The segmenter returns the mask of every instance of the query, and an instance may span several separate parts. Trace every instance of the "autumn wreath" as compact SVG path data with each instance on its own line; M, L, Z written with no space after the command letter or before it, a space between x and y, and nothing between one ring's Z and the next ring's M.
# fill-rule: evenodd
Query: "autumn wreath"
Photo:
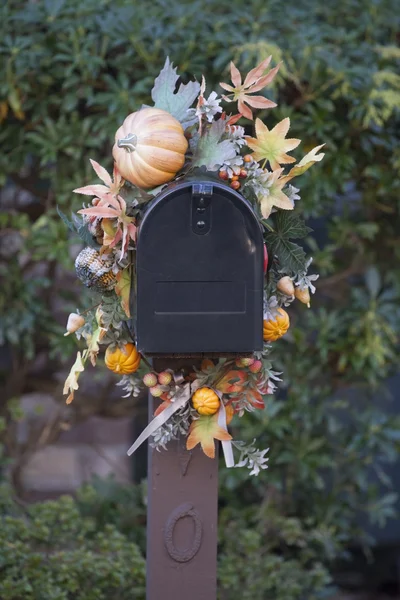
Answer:
M147 438L156 449L165 448L170 440L186 435L188 450L199 444L208 457L215 457L215 439L221 440L227 466L234 466L233 448L237 449L240 456L235 466L247 466L254 475L267 467L266 450L232 439L227 429L231 420L264 407L263 395L274 393L281 374L273 370L270 360L273 344L289 330L290 322L286 308L296 299L308 305L317 275L308 275L311 260L290 238L306 236L308 230L294 209L300 191L290 182L323 158L320 145L309 151L298 163L290 154L300 143L299 139L287 138L291 120L285 118L270 129L262 120L255 119L255 137L246 135L244 127L236 124L242 117L253 121L253 109L270 109L277 105L259 93L272 82L279 69L279 65L269 70L270 56L243 77L232 62L230 67L231 83L220 83L227 95L219 96L214 90L206 97L206 80L177 85L179 77L168 58L152 89L153 107L144 107L127 117L117 132L113 149L114 165L113 177L93 159L90 163L102 183L85 186L73 191L93 198L89 207L85 206L70 220L60 213L67 225L82 238L86 246L77 256L75 265L78 278L97 295L94 307L69 315L66 335L73 333L87 345L79 351L64 386L68 404L79 386L79 378L88 360L95 366L100 347L105 347L105 365L120 377L119 384L126 397L138 395L144 385L160 402L153 419L128 452L132 452ZM251 357L233 359L205 360L186 377L169 369L156 373L147 359L138 353L130 321L130 299L131 281L135 268L136 231L147 203L171 181L180 179L197 169L208 170L250 201L262 225L270 256L270 264L265 279L263 339L265 348ZM237 112L229 115L221 106L222 102L236 104Z

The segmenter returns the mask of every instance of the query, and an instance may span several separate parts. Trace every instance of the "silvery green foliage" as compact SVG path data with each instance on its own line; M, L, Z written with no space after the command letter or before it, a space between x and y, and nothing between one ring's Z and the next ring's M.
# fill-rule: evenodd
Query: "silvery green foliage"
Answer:
M238 468L247 467L250 471L250 475L258 475L260 471L268 468L267 463L269 459L264 456L268 452L269 448L261 451L255 448L255 443L256 439L254 439L252 443L247 445L244 441L233 441L232 445L240 451L240 457L239 462L234 466Z
M200 117L203 115L205 116L208 122L212 122L215 115L222 112L222 107L220 106L221 98L217 98L217 93L214 91L210 93L210 94L207 100L205 98L202 105L197 108L196 112L196 116Z
M159 451L162 449L167 450L167 444L172 440L178 439L180 435L187 436L190 425L193 419L199 416L189 403L182 408L174 413L172 417L163 425L156 430L149 440L149 445Z
M122 387L122 391L126 393L121 397L126 398L131 396L134 397L138 397L143 388L143 384L142 380L138 376L132 375L124 375L121 379L116 385Z

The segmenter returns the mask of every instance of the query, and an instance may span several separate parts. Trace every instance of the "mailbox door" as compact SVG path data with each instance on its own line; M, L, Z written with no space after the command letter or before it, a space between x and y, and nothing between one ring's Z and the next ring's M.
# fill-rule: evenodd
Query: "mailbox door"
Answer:
M263 241L260 226L251 206L242 196L219 183L193 182L180 184L160 195L147 210L139 229L137 248L137 282L136 331L138 350L151 355L178 355L247 353L262 349L263 289Z

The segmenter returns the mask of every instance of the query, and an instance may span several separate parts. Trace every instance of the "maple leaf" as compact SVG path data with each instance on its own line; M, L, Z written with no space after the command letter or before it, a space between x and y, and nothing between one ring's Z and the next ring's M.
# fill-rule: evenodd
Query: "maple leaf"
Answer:
M80 373L84 371L84 364L82 358L81 352L78 352L75 362L71 368L70 372L65 381L63 391L63 395L69 394L66 400L67 405L71 403L74 397L74 393L79 387L78 380Z
M246 141L248 146L254 151L252 155L255 161L269 161L272 170L277 169L282 164L294 163L296 159L285 153L292 150L300 144L301 140L297 139L285 139L290 126L290 118L285 118L280 122L271 130L258 118L255 124L256 138L245 136Z
M229 102L238 101L238 111L245 117L251 120L253 119L253 114L251 108L271 108L276 106L276 103L262 96L251 96L250 94L261 90L269 84L273 80L279 69L280 65L278 65L266 74L264 74L270 63L272 56L270 56L253 69L247 74L243 83L241 75L239 71L232 61L230 65L232 86L224 83L219 83L222 88L229 92L229 96L223 96L223 99Z
M322 144L314 148L304 156L300 162L292 168L289 172L284 178L287 182L288 181L297 176L301 175L309 169L316 162L320 162L324 158L325 154L323 153L318 154L319 150L326 144Z
M236 153L235 146L231 140L225 140L221 141L221 138L225 132L226 128L226 123L222 118L217 121L214 121L206 132L199 140L195 156L194 155L192 166L197 167L205 166L207 170L214 171L226 161L235 157Z
M86 208L79 210L78 213L91 217L108 218L117 218L117 230L115 236L111 241L107 240L108 246L114 246L122 237L122 244L121 261L128 248L130 238L135 242L136 236L136 227L134 223L135 219L126 215L126 202L120 195L114 198L109 195L105 198L101 199L98 205L94 207ZM118 230L120 230L121 234L118 234ZM108 236L110 231L108 230Z
M121 299L121 305L125 312L128 318L130 318L130 308L129 304L131 284L131 276L129 267L117 272L117 283L115 287L115 292Z
M261 212L264 218L268 218L270 215L273 207L280 208L286 210L293 210L294 206L294 202L282 191L282 189L286 183L286 179L279 176L283 173L283 168L279 168L274 171L267 171L259 177L259 181L263 184L256 192L258 201L260 202Z
M190 450L200 443L203 451L209 458L215 458L215 447L214 440L227 441L231 440L232 436L224 429L218 425L218 414L208 416L201 416L192 422L190 427L186 445L187 449Z
M117 196L124 182L115 164L114 166L113 179L103 167L94 160L90 159L91 164L99 178L103 181L104 185L98 184L90 185L72 190L76 193L96 196L105 200L110 195Z
M306 256L302 247L291 241L293 239L300 239L305 237L312 231L295 213L291 213L284 211L278 211L275 216L274 231L267 231L265 234L265 239L268 247L271 253L281 265L285 265L288 271L294 274L305 270L306 266Z
M247 372L240 370L229 370L224 376L216 385L216 389L223 393L233 393L240 392L245 384L248 378Z
M175 69L167 56L165 64L159 75L155 80L151 95L155 107L166 111L183 123L187 126L193 118L189 109L198 95L200 90L199 82L191 81L186 84L181 83L176 91L176 85L179 78L176 66Z

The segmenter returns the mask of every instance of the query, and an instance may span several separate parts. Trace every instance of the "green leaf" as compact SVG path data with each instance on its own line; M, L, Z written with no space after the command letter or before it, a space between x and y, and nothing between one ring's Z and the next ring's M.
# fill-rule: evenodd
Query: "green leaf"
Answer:
M119 296L121 301L121 305L125 312L127 317L129 318L131 317L130 310L130 299L131 281L131 277L130 268L128 267L121 271L117 275L117 284L115 287L115 293Z
M156 79L151 94L155 107L164 110L168 112L180 121L186 121L188 116L187 112L197 97L200 91L200 83L192 81L186 84L181 84L176 91L176 85L179 78L176 72L177 68L173 68L173 63L170 62L169 57L167 57L165 64L159 75Z
M74 233L76 233L77 232L75 226L73 222L69 220L67 216L62 212L58 206L57 207L57 211L60 217L66 226Z
M94 239L92 234L89 230L88 223L81 219L72 212L72 217L73 223L75 227L76 232L78 235L86 245L96 249L100 249L100 245Z
M290 241L293 238L297 239L303 238L312 230L295 214L284 211L278 211L275 216L275 227L274 231L269 231L265 233L265 238L269 252L277 258L281 266L284 266L287 271L291 271L294 274L305 269L306 261L306 255L303 249L298 245Z
M207 133L200 138L197 147L196 153L193 159L193 166L198 167L205 166L207 170L214 171L226 161L236 156L236 152L234 144L229 140L220 141L221 138L225 131L225 121L221 119L212 124Z

